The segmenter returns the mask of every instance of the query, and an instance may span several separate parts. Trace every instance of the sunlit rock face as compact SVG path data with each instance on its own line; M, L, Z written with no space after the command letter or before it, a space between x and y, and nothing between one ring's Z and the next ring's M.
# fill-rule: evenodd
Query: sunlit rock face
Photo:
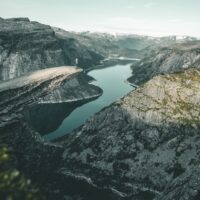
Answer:
M65 81L62 85L62 86L55 90L54 90L48 94L44 97L40 98L38 102L40 104L50 104L78 102L80 101L98 97L102 94L102 90L99 88L91 84L87 84L94 79L84 73L80 73L73 76L71 76L70 79Z
M56 37L54 30L49 26L41 24L37 22L33 22L26 18L14 18L12 19L1 19L0 22L0 80L5 80L14 78L20 76L29 72L49 67L53 67L67 65L75 65L76 58L80 59L79 60L79 66L85 68L98 64L102 57L86 48L82 45L76 40L71 38L67 38L63 39Z
M0 87L0 101L1 105L0 109L1 117L1 124L8 123L17 117L17 115L27 106L36 103L60 103L81 101L84 100L100 96L102 94L102 90L95 86L88 83L91 78L89 76L82 74L80 69L73 67L64 67L59 67L40 70L32 72L24 76L19 77L11 80L1 82Z
M199 191L200 182L198 178L199 173L200 124L200 70L190 69L183 72L169 75L157 76L136 90L97 114L86 123L67 138L64 145L65 150L63 154L64 164L60 173L68 179L74 176L84 177L90 180L90 184L94 185L99 188L108 188L116 192L118 199L151 200L164 200L178 199L176 200L188 199L195 200L199 198Z
M141 84L149 80L153 77L159 74L166 74L175 72L182 71L189 68L199 68L200 64L200 41L189 41L191 42L187 42L177 43L168 47L164 48L160 48L151 52L150 54L143 59L137 63L132 66L133 73L132 77L129 78L129 81L136 84Z

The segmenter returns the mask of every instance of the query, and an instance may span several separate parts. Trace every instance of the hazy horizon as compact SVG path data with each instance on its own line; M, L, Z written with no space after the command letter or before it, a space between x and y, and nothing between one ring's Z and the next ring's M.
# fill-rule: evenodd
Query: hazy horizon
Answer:
M134 2L131 0L102 0L101 2L92 0L66 0L59 0L59 2L54 0L45 0L41 1L37 0L33 1L29 0L5 0L0 2L0 17L6 18L17 17L28 17L30 20L39 22L64 29L68 31L74 31L78 32L82 31L101 32L116 34L116 33L127 34L134 34L154 36L185 35L197 37L200 37L200 28L198 20L200 19L200 12L199 14L200 2L197 0L170 0L166 1L156 0L135 0Z

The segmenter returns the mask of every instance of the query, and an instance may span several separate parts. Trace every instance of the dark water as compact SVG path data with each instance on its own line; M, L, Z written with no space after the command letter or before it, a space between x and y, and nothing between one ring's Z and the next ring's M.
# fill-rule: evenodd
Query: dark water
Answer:
M34 129L42 135L45 135L55 130L62 124L63 120L69 116L73 111L74 110L83 105L91 101L92 100L87 100L83 101L74 103L50 104L43 104L35 105L29 108L24 112L25 118L25 119L33 128Z
M125 65L118 65L112 66L105 68L92 70L88 74L96 79L96 81L91 83L103 89L103 95L97 99L88 103L85 104L75 109L69 116L65 118L61 125L54 131L44 136L50 140L64 135L70 132L81 125L91 116L102 109L128 93L132 90L133 90L133 87L129 85L126 79L131 76L131 72L132 72L130 68L131 64L127 64Z
M26 114L26 118L30 123L34 129L44 136L45 139L52 140L58 138L70 132L81 125L90 117L94 114L123 96L130 92L134 88L127 83L127 78L130 77L132 72L130 68L131 64L122 65L122 64L111 66L105 68L95 69L87 73L97 80L91 83L103 89L103 95L100 97L91 101L84 101L77 103L51 104L37 105L31 108Z

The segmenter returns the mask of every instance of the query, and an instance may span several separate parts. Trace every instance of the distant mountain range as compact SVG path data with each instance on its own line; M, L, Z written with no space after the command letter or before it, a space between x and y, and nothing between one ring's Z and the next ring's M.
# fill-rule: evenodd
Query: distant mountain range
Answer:
M115 35L85 32L80 33L70 32L57 28L31 21L27 18L18 18L4 19L0 18L0 80L7 80L27 73L34 70L63 65L76 65L76 58L78 58L78 66L84 68L90 68L101 63L99 62L107 57L116 56L121 56L133 58L142 58L152 50L160 47L169 46L178 42L192 41L196 38L188 37L178 38L175 36L156 38L147 36L131 35Z

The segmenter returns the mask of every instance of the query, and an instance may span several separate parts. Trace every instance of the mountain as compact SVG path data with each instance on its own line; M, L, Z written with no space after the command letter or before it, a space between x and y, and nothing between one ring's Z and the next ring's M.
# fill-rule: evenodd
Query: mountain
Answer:
M200 71L197 69L190 69L185 71L168 75L160 75L155 77L136 90L110 106L104 109L86 122L82 127L75 131L66 138L63 146L65 150L63 154L64 163L59 171L60 176L73 183L77 193L83 192L78 186L78 182L81 186L85 182L85 188L94 188L108 192L103 199L107 199L162 200L181 200L186 199L195 200L200 198L199 159L200 137L199 138L200 118L199 102L200 96ZM86 199L92 199L93 191L88 189ZM109 190L112 191L114 196L109 196ZM101 199L102 197L97 196L96 199Z
M105 57L121 56L133 58L143 58L150 50L155 49L159 47L164 47L169 46L176 43L177 42L182 42L190 39L190 37L178 38L176 36L162 37L158 38L154 37L145 36L130 34L116 34L114 35L106 33L90 32L69 32L59 28L53 27L54 30L57 36L64 39L65 38L73 38L79 41L79 42L93 51ZM196 40L196 38L191 38L191 40Z
M1 79L0 88L0 141L12 150L12 165L39 187L48 200L133 200L196 200L200 199L200 166L200 139L199 135L200 125L200 71L199 67L200 63L199 48L200 42L193 38L187 37L180 38L174 37L154 38L145 36L129 35L114 35L85 32L81 33L67 32L63 30L38 23L25 18L4 19L0 18L0 75ZM44 105L43 110L49 110L49 105L60 104L56 109L56 123L41 128L41 132L49 132L61 123L63 118L73 111L74 107L68 107L66 103L77 102L83 104L101 95L103 91L99 88L90 84L92 78L85 74L82 69L65 65L74 65L75 58L79 58L79 64L83 69L98 65L102 59L114 56L124 56L142 59L132 66L133 75L129 80L138 85L137 89L93 116L82 126L66 136L56 141L48 142L34 129L34 125L46 121L51 124L51 115L55 112L49 112L49 116L44 119L40 115L39 109L34 111L37 119L30 119L34 124L29 124L30 113L26 111L27 107ZM67 113L62 113L65 108ZM61 117L57 117L59 113Z
M200 64L200 41L196 40L197 41L182 42L178 42L175 44L168 47L160 48L157 49L148 54L145 58L138 62L132 65L132 69L133 73L132 77L129 78L129 81L135 84L139 84L143 83L148 80L149 80L156 75L161 74L174 73L172 72L182 71L189 68L199 68Z
M76 40L71 38L67 38L63 39L56 37L54 30L50 26L41 24L37 22L33 22L26 18L13 18L9 19L0 19L0 80L5 80L14 78L25 74L31 71L42 69L49 67L53 67L67 65L75 65L75 59L78 58L79 62L78 66L85 68L93 66L98 64L103 58L102 56L86 48L82 45Z
M199 69L190 69L180 72L156 76L139 88L101 111L87 121L83 126L54 143L45 142L38 133L30 127L22 120L20 112L23 106L32 103L33 99L30 93L34 91L35 100L45 96L46 92L55 90L73 75L76 70L70 72L65 68L57 67L37 74L46 79L43 84L33 72L24 86L20 78L15 79L15 84L11 80L1 87L1 109L5 104L7 109L2 109L0 129L1 135L1 141L12 147L16 167L28 177L32 179L34 183L39 184L42 191L49 199L60 199L87 200L94 199L117 200L128 199L142 200L169 200L173 199L180 200L186 199L193 200L199 199L200 189L199 172L199 157L200 139L199 135L200 121L199 105L200 93ZM29 96L22 88L29 88ZM14 91L21 95L14 98ZM10 91L6 90L7 87L14 88Z
M196 38L185 37L178 40L175 36L171 37L155 38L146 36L132 35L112 35L108 34L84 32L80 33L70 32L57 28L42 24L37 22L31 21L27 18L16 18L4 19L0 18L0 80L6 80L21 76L31 71L52 67L67 65L76 65L76 58L78 58L78 66L82 68L90 68L94 66L99 65L102 60L109 57L119 57L142 58L158 47L169 46L177 42L192 41Z

